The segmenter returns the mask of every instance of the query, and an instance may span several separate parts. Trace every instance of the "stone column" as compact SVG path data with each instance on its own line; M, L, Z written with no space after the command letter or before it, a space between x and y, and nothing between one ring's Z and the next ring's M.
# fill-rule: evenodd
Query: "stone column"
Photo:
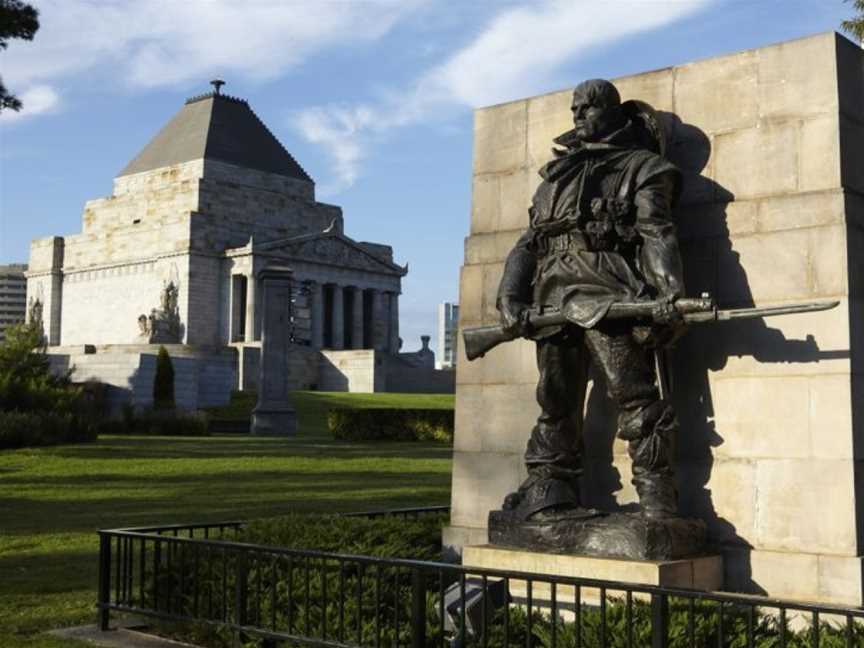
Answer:
M289 365L291 298L291 269L279 267L269 267L258 273L262 284L262 337L260 357L260 370L258 384L258 401L252 413L251 434L260 435L293 435L296 431L296 414L288 399L289 377Z
M352 326L352 333L351 337L352 343L352 348L357 349L364 349L364 314L363 289L358 287L351 288L353 297Z
M399 353L399 324L398 295L397 291L388 293L389 299L389 328L388 326L389 340L388 347L390 353L395 354Z
M344 348L344 315L343 288L337 284L332 284L332 290L331 343L333 350L340 350Z
M323 302L323 286L320 282L316 281L311 283L310 287L311 335L311 346L316 349L321 349L323 345L324 319Z
M256 318L256 278L254 273L250 272L247 276L246 302L245 325L244 338L246 342L252 342L256 340L255 330Z
M372 300L371 312L372 316L372 349L383 351L387 348L387 339L386 335L387 329L387 323L386 314L384 308L384 294L379 289L374 289L371 294Z

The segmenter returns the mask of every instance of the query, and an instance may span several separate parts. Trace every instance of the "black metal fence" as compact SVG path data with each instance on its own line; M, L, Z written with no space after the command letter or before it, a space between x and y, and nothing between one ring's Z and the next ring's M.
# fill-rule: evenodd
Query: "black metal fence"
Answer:
M161 619L211 625L274 645L347 647L510 646L658 648L689 647L861 648L864 644L864 610L634 584L470 567L442 563L357 556L250 544L236 541L243 522L100 530L99 613L101 629L107 630L112 610ZM402 509L397 515L420 515L430 509Z

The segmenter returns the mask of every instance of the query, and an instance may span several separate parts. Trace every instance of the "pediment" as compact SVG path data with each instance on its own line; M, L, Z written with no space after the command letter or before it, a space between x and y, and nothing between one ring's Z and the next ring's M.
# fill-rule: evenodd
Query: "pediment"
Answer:
M291 260L298 260L311 263L319 263L354 269L381 273L403 275L407 272L406 268L380 258L369 252L353 241L342 235L333 233L318 234L274 241L254 245L253 253L261 253Z

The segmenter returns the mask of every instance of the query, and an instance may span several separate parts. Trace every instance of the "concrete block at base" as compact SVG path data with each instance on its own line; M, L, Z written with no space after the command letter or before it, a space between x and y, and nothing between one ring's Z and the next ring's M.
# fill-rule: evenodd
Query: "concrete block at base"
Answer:
M259 410L255 409L252 414L250 433L253 435L264 436L295 436L297 429L297 423L296 414L293 409L267 410Z
M464 545L462 556L462 566L489 569L495 569L556 576L611 581L633 584L689 588L710 591L719 590L723 584L723 560L721 556L708 556L668 561L642 561L544 553L487 545ZM550 586L539 581L532 584L532 594L538 602L550 600ZM510 579L511 593L517 600L526 594L525 581ZM573 600L574 587L557 586L557 597L561 600ZM589 604L598 600L596 590L585 588L582 592L582 601ZM610 589L607 594L614 596L624 594Z

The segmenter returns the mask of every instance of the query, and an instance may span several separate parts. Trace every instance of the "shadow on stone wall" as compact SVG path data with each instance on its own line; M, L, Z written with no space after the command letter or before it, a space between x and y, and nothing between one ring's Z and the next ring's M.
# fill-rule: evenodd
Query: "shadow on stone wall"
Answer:
M749 356L761 363L805 363L850 356L848 351L821 352L812 333L801 339L787 339L781 330L769 326L764 318L694 326L669 354L672 377L672 397L682 427L674 449L681 514L706 520L711 544L725 555L725 588L764 595L766 591L752 579L750 556L753 546L747 537L739 534L734 524L717 513L709 486L714 466L714 450L727 442L715 427L715 413L709 378L711 372L723 370L731 356ZM711 155L711 143L705 132L669 113L660 113L673 140L667 156L684 171L685 190L677 212L688 297L708 292L724 307L751 307L754 303L746 272L733 246L727 221L727 208L735 195L702 174ZM615 434L615 413L599 374L591 370L592 387L586 408L585 431L585 493L588 504L606 510L636 510L635 503L619 504L616 494L620 491L633 493L626 479L613 464L613 446ZM717 480L717 485L733 487L733 480ZM771 404L766 403L766 416Z

